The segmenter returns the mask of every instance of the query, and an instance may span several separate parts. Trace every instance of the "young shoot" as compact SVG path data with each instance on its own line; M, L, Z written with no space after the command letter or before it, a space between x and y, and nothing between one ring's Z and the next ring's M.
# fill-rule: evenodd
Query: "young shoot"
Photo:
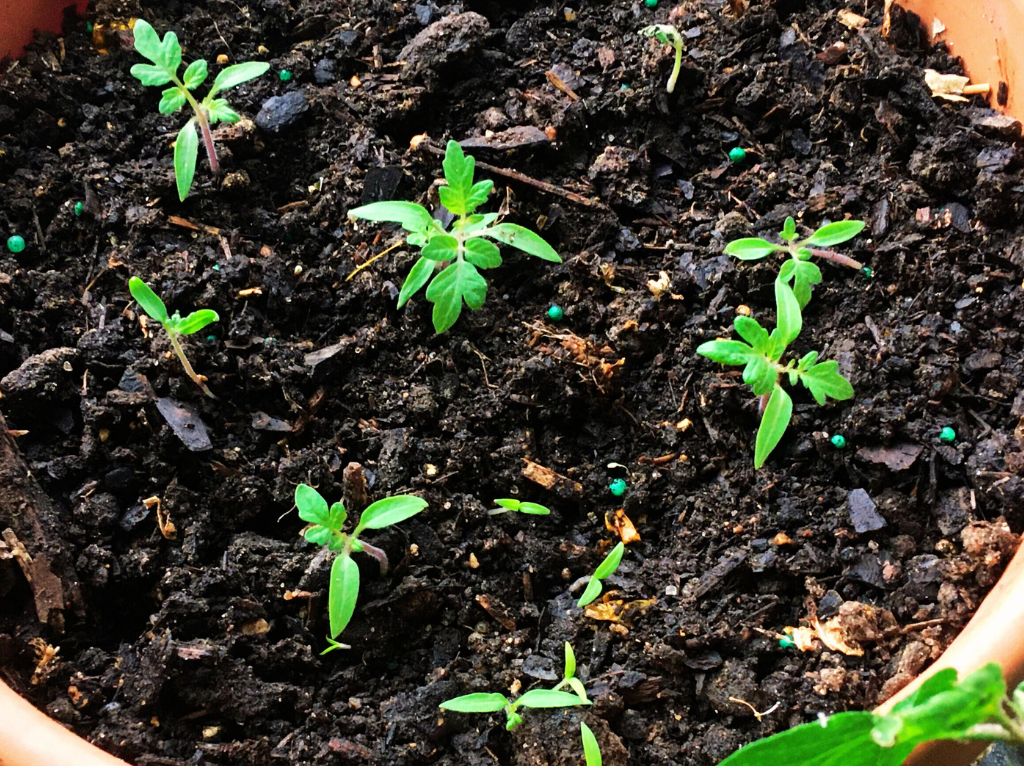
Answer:
M789 346L798 336L802 327L802 317L798 301L792 288L780 278L775 281L775 293L777 309L776 328L770 333L752 317L736 316L734 328L744 341L720 339L703 343L697 348L697 353L723 365L744 366L742 378L761 399L762 416L755 443L754 467L759 469L782 438L791 420L793 404L790 396L783 387L784 376L788 376L790 386L795 386L798 381L806 387L819 405L825 405L826 399L843 400L853 398L852 385L839 373L837 361L818 362L818 352L809 352L798 361L791 360L784 366L781 361Z
M515 513L519 513L529 515L546 516L551 514L551 510L545 506L531 502L525 502L512 498L501 498L492 500L498 506L488 511L488 515L497 515Z
M597 739L592 730L587 726L585 722L581 721L580 725L585 764L589 766L599 767L603 765L603 759Z
M474 213L486 200L494 186L491 180L474 181L475 159L464 153L457 141L448 141L443 164L446 183L438 188L441 204L456 217L449 231L421 205L405 201L381 201L349 210L349 218L398 223L408 234L406 242L421 249L421 254L406 277L398 297L399 309L427 283L426 297L433 305L432 320L436 333L442 333L452 327L459 318L464 303L472 310L480 309L485 301L488 284L478 270L497 267L503 262L499 249L493 241L509 246L546 261L559 263L563 260L541 236L526 228L512 223L498 223L499 213Z
M858 235L866 226L865 222L857 220L845 220L824 225L802 240L798 238L795 221L791 216L786 218L783 229L779 234L782 245L757 237L743 238L731 241L725 247L725 253L745 261L759 260L775 252L783 252L791 256L780 269L779 278L791 284L801 309L805 307L811 298L813 287L822 281L822 273L818 266L811 261L812 256L843 266L863 271L865 266L860 262L829 249Z
M569 643L565 641L564 648L564 665L563 678L552 690L559 691L565 688L571 689L579 698L582 702L587 704L591 703L587 696L585 687L580 679L576 677L576 659L573 649Z
M584 591L577 602L578 607L586 607L600 596L603 588L602 580L608 578L617 570L625 551L625 546L624 542L619 542L608 554L595 570L590 578Z
M389 565L385 552L360 538L364 530L378 530L403 522L427 508L427 502L414 495L398 495L379 500L371 504L363 511L355 528L347 535L342 529L349 514L341 500L329 505L320 493L309 485L299 484L295 491L295 502L300 518L310 524L302 533L308 542L320 545L335 553L330 575L328 594L328 609L330 629L329 646L321 655L337 649L350 647L336 641L352 619L359 592L359 568L351 556L354 552L364 552L378 561L382 575L387 573Z
M197 310L182 318L177 311L169 317L166 306L160 297L139 277L134 276L129 279L128 287L132 296L149 317L160 323L167 335L172 348L189 378L209 397L216 398L206 385L206 377L196 373L186 356L179 337L191 335L198 332L210 324L219 320L219 316L214 310L208 309Z
M674 65L667 84L666 89L669 94L673 93L681 70L682 54L684 44L683 37L674 25L657 24L645 27L640 31L641 35L652 38L663 44L672 46L675 54Z
M912 694L898 703L886 714L867 711L848 711L828 716L820 715L818 721L802 724L744 746L726 758L721 766L782 765L901 765L916 747L930 741L1001 741L1024 746L1024 682L1009 697L1002 672L997 664L989 663L959 681L956 669L944 669L931 676Z
M162 40L152 26L144 20L138 19L134 26L134 43L136 51L152 63L132 65L131 74L146 86L172 85L163 91L158 110L162 115L176 114L187 102L194 114L179 131L174 146L174 167L179 200L184 201L192 187L198 153L199 135L201 135L212 173L219 176L220 169L211 129L217 122L236 123L241 117L219 93L261 76L269 70L269 64L264 62L246 62L228 66L218 74L208 92L200 103L191 92L206 80L208 72L207 61L200 59L191 62L179 78L178 71L182 63L182 50L174 31L166 33Z

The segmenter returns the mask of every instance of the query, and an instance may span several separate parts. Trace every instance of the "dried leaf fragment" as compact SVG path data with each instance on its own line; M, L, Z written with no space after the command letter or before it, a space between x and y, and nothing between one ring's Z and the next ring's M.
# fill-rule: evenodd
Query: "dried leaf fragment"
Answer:
M624 544L628 545L640 541L641 538L633 523L624 512L622 508L611 511L605 513L605 525L607 530L616 534Z
M869 19L854 12L847 9L839 9L837 16L837 20L843 25L851 29L861 29L869 23Z

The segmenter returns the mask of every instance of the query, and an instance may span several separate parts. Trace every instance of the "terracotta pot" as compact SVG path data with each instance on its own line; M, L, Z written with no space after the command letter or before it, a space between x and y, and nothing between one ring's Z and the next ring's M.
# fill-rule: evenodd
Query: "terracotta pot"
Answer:
M0 44L0 59L19 56L27 43L31 41L34 30L41 30L60 33L64 9L74 6L78 13L84 13L88 0L0 0Z
M899 4L919 15L930 33L942 27L942 31L932 37L946 41L953 53L962 57L974 82L991 83L993 105L1021 115L1024 99L1015 89L1017 78L1024 75L1024 47L1012 43L1024 35L1024 0L970 0L970 10L965 11L965 0L898 0ZM1024 551L1022 547L964 630L929 669L878 708L883 712L918 687L934 671L951 667L965 675L994 660L1002 666L1011 687L1024 680L1024 644L1016 633L1024 623ZM32 764L125 765L120 760L95 747L30 705L0 680L0 764ZM35 29L59 32L64 10L73 4L81 14L88 0L0 0L0 58L19 55ZM967 764L984 748L984 744L958 744L940 742L921 748L910 757L913 764Z
M989 83L992 89L990 98L992 105L1020 118L1024 112L1024 96L1016 86L1024 75L1024 48L1020 44L1021 34L1024 30L1024 0L897 0L898 4L918 15L932 39L945 42L953 54L962 58L973 83Z

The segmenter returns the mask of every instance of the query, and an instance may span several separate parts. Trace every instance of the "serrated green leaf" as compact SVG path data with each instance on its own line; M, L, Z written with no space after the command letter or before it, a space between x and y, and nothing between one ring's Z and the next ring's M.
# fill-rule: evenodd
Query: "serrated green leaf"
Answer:
M130 293L146 314L154 320L163 324L169 321L168 313L165 304L155 292L140 278L134 276L129 279L128 285Z
M193 183L198 153L199 138L194 119L190 119L179 132L176 139L174 149L174 166L177 189L180 201L184 202L190 191Z
M424 510L428 505L426 501L418 496L403 494L379 500L371 504L362 512L359 522L352 535L357 536L365 529L379 530L400 523Z
M434 228L435 221L428 210L421 205L405 201L380 201L357 207L348 211L348 217L354 219L361 219L377 222L390 222L397 223L406 231L412 233L426 233Z
M206 110L211 125L221 122L229 124L237 123L242 117L228 103L226 99L204 99L203 105Z
M900 765L912 750L913 746L886 749L879 746L870 738L875 716L869 712L848 712L831 715L824 726L817 722L803 724L747 745L728 756L720 765L731 766L823 765L830 766L869 765Z
M437 263L421 256L415 263L406 277L399 294L397 308L401 308L429 281Z
M182 50L175 32L169 31L164 36L160 44L160 54L156 63L170 73L177 73L182 61Z
M568 642L564 642L564 668L563 679L567 680L575 676L577 666L574 652L572 647Z
M551 511L548 507L531 502L522 502L518 511L523 514L542 516L550 515Z
M787 217L784 222L784 226L780 234L780 238L785 241L790 242L796 238L797 234L795 220L791 217Z
M822 282L822 274L820 268L814 263L810 261L791 260L786 263L794 265L792 288L800 309L804 308L809 303L814 286Z
M321 525L313 525L304 532L304 538L311 543L328 548L333 551L341 551L344 547L344 536L337 531Z
M458 220L452 225L464 235L468 235L480 232L488 227L498 219L499 213L488 213L486 214L473 214L461 220Z
M516 224L503 223L490 228L486 232L486 236L531 255L553 263L561 263L562 259L550 244L545 241L541 236L526 228Z
M339 501L331 504L328 516L328 527L334 530L340 530L346 521L348 514L343 502Z
M591 603L600 596L603 586L601 580L593 577L591 577L584 591L577 602L577 606L582 608Z
M182 77L182 81L188 90L193 90L202 84L208 76L208 66L206 61L202 59L198 59L189 64L185 70Z
M580 706L585 706L584 702L574 693L547 689L535 689L526 692L515 701L513 706L517 708L521 707L532 708L558 708Z
M494 503L503 508L515 512L520 510L521 503L518 499L510 498L501 498L499 499L493 499Z
M510 701L501 693L472 693L444 701L438 707L443 710L467 713L476 713L499 712L510 706Z
M444 234L431 237L422 251L422 257L437 262L448 262L457 259L459 252L459 241L451 235Z
M593 732L582 720L580 724L581 730L581 737L586 765L600 768L603 764L602 756L598 742Z
M751 355L742 373L743 381L753 390L754 394L760 396L768 394L772 391L778 379L778 371L767 359L760 355Z
M161 52L161 45L159 36L151 24L143 19L137 19L133 27L134 46L136 51L144 57L155 63L160 60Z
M620 541L607 555L594 571L594 577L598 579L605 579L612 575L619 566L623 557L625 549L625 544Z
M791 420L793 405L791 398L781 386L776 385L765 408L755 441L755 456L754 465L755 469L760 469L768 457L781 440Z
M832 223L822 226L803 242L809 245L820 247L827 247L836 245L847 241L858 235L866 227L866 222L857 220L846 220Z
M335 638L342 633L349 623L354 613L359 591L359 569L356 563L348 555L344 553L335 558L331 569L328 600L328 608L331 637Z
M815 364L804 370L799 372L799 379L810 391L816 402L820 405L824 405L828 397L836 400L845 400L853 398L854 392L851 383L838 372L838 361L831 360Z
M499 266L503 262L498 247L492 243L480 237L468 239L464 244L464 253L466 260L480 268L493 268Z
M145 86L158 86L168 84L172 79L171 75L159 66L148 64L136 64L131 67L130 72L132 76L136 78Z
M318 491L309 485L302 483L295 487L294 500L300 519L323 526L329 526L330 521L328 503Z
M206 98L211 98L217 93L235 87L265 74L271 66L265 62L245 62L226 67L216 77Z
M734 326L736 331L744 340L750 344L754 351L763 354L768 353L769 341L769 333L761 324L751 317L742 315L738 315L734 320Z
M729 242L724 249L724 253L742 260L757 260L783 249L781 247L762 238L754 238L742 238Z
M442 165L447 186L439 187L438 192L441 203L452 213L459 216L471 213L475 205L471 206L470 201L472 192L475 161L472 156L465 155L460 145L455 140L448 140Z
M437 333L443 333L454 325L461 313L463 300L471 309L479 309L484 303L486 297L487 283L477 270L475 266L465 261L456 261L437 274L426 289L426 298L434 304L432 315L433 325Z
M183 107L186 101L185 95L179 87L175 86L174 87L163 90L161 99L158 106L158 110L161 114L168 115L175 113Z
M802 328L802 316L799 303L790 286L786 283L777 279L775 283L775 294L777 309L776 329L779 333L778 337L786 347L796 339Z
M750 357L756 354L754 349L744 342L735 340L718 339L702 343L697 349L696 353L722 365L745 365Z
M174 324L174 330L181 335L186 336L196 333L212 323L219 321L219 316L214 310L206 309L201 309L193 312L184 318L178 318Z

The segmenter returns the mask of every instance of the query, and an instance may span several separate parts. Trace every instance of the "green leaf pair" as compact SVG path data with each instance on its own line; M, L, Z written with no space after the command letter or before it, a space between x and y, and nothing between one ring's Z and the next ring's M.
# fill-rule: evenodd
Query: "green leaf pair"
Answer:
M1013 699L1008 699L1002 673L997 664L990 663L958 682L956 669L944 669L933 675L910 696L894 706L888 715L859 711L836 714L814 723L806 723L746 745L726 758L720 765L900 765L918 745L935 740L1019 740L1024 708L1015 705L1014 699L1024 697L1024 684L1018 686Z
M591 704L581 681L575 677L576 663L573 651L569 643L565 643L565 675L559 685L551 689L536 689L528 691L514 701L510 701L506 696L500 693L472 693L444 701L438 706L443 710L464 713L479 713L504 712L506 716L506 729L510 731L515 729L524 721L518 710L522 708L542 709L587 706ZM568 685L573 688L573 694L559 689Z
M457 217L449 232L421 205L406 201L381 201L358 207L349 212L349 218L378 222L396 222L408 233L407 242L422 249L420 258L415 262L400 289L397 307L402 308L422 287L427 286L425 296L433 305L432 320L436 333L443 333L454 325L460 316L464 305L473 310L480 309L486 301L487 283L479 270L501 266L502 260L499 249L492 240L546 261L561 263L561 257L543 238L525 227L509 223L496 223L499 214L474 214L493 190L493 181L487 180L474 182L475 159L464 153L458 142L449 140L442 165L446 182L438 191L440 200L446 209Z
M328 609L330 628L329 651L342 646L332 642L348 625L353 615L358 597L360 576L358 566L351 557L351 552L366 552L381 561L382 569L386 571L386 556L379 550L358 538L364 530L379 530L403 522L424 510L428 503L421 498L411 495L398 495L379 500L369 505L362 513L358 523L349 535L341 531L349 515L341 500L329 505L320 493L306 483L296 486L294 497L300 519L311 524L303 533L306 540L338 553L332 564L328 594Z
M531 502L525 502L512 498L502 498L492 500L499 507L489 510L489 514L494 515L518 512L518 513L539 516L546 516L551 514L551 510L545 506Z
M836 361L817 362L818 352L807 353L796 365L792 362L784 366L780 363L788 347L802 331L802 317L798 301L792 288L780 278L775 281L777 327L770 333L752 317L736 316L734 328L744 341L721 339L702 343L696 353L724 365L743 366L742 379L758 397L767 397L755 443L754 467L760 469L785 434L792 417L793 401L781 384L783 374L788 375L790 385L804 384L819 405L824 405L827 399L845 400L853 397L852 385L839 373Z
M577 602L578 607L586 607L600 596L603 588L602 580L611 576L619 567L625 551L625 544L620 541L607 555L595 570L582 594Z
M800 308L804 308L810 300L814 286L822 282L823 277L820 268L809 259L817 256L860 268L860 263L829 252L815 251L821 248L827 248L846 242L859 234L866 226L865 222L857 220L845 220L824 225L802 240L798 240L795 221L791 216L786 218L783 229L779 234L783 244L777 244L758 237L741 238L727 243L724 253L745 261L758 260L776 252L786 252L791 256L780 269L779 278L792 286Z
M167 32L162 39L146 20L138 19L133 28L136 52L153 63L133 65L130 71L144 86L160 86L172 83L171 87L164 90L158 108L160 114L169 115L176 113L187 103L193 108L194 116L179 130L174 147L174 165L177 188L180 200L184 201L192 187L198 155L199 134L202 133L213 173L220 172L210 128L218 122L235 123L241 116L222 98L217 98L217 94L260 76L269 71L269 64L264 62L246 62L229 66L220 72L202 102L198 103L190 92L204 83L208 75L208 63L204 60L196 60L189 64L180 79L177 74L182 62L182 49L175 33Z

